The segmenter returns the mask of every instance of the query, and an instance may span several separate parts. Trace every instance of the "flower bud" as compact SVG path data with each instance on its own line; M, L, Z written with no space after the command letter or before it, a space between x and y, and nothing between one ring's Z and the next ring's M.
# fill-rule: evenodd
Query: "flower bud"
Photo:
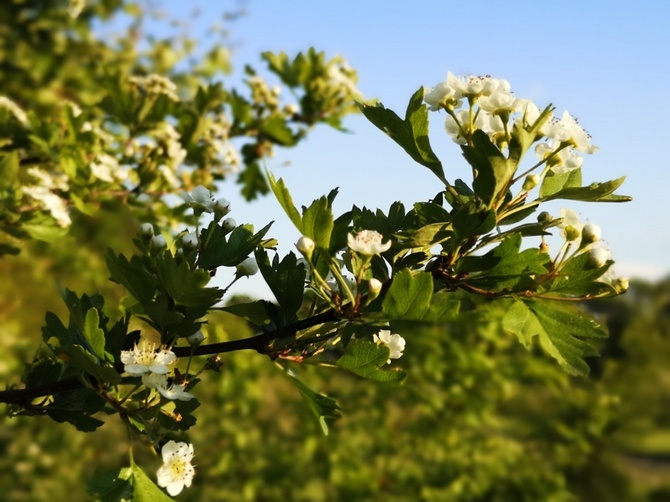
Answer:
M604 266L610 258L610 254L608 250L602 247L594 247L589 250L588 265L594 268L599 268Z
M188 337L187 338L188 343L193 347L195 347L199 345L204 341L205 337L202 331L198 330L197 332L193 334Z
M315 243L310 237L302 236L296 244L297 249L308 259L310 259L315 248Z
M542 242L540 245L539 249L540 253L543 253L548 254L549 252L549 244L545 243L547 242Z
M195 232L191 232L184 235L181 240L183 248L189 250L196 249L198 246L198 240L197 236Z
M214 204L214 209L215 217L217 221L222 218L230 212L230 202L224 198L218 198Z
M225 219L222 223L222 228L225 233L228 233L232 231L237 225L235 220L231 217Z
M599 241L601 238L601 229L598 225L592 224L586 224L582 230L582 239L585 244L590 244Z
M539 184L540 180L540 176L536 174L531 174L526 177L522 187L524 191L528 191L534 188Z
M369 302L373 300L378 297L381 291L382 287L382 282L375 278L373 278L368 281L368 296L367 300Z
M542 211L537 217L538 222L543 223L547 223L553 220L553 219L552 215L548 212L546 211Z
M243 261L236 266L236 274L241 277L248 276L252 276L258 272L258 265L253 257L248 257Z
M626 278L618 278L613 281L612 285L616 291L616 292L620 294L625 292L628 290L629 286L629 280Z
M166 238L162 235L156 235L151 238L150 245L150 247L155 250L158 250L163 249L167 247Z
M571 225L568 225L565 229L565 235L566 241L570 242L576 240L580 237L581 233L580 229L577 228Z
M140 227L140 233L143 238L147 238L148 239L154 236L154 229L152 224L148 223L143 223Z

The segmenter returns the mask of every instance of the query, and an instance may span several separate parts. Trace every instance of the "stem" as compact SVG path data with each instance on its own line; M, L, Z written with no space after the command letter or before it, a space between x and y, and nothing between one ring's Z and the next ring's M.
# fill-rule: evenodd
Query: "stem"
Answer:
M248 338L199 346L194 350L190 347L174 347L173 351L177 357L189 357L193 351L193 356L207 355L251 349L264 354L266 345L273 340L289 337L302 330L314 326L330 322L336 323L340 320L333 309L321 313L286 326ZM34 398L58 394L83 388L85 384L75 377L28 388L0 391L0 403L17 404L29 404Z

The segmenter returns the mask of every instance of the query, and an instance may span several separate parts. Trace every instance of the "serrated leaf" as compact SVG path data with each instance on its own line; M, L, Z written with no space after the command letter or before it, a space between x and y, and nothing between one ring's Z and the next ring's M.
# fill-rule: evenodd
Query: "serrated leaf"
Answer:
M398 320L417 321L435 323L443 323L454 319L457 315L460 303L447 293L433 294L434 285L431 274L427 272L420 272L414 275L409 269L405 269L394 276L393 281L382 302L382 310L389 320Z
M544 351L554 358L568 373L575 375L587 375L590 369L583 358L598 355L597 350L581 338L601 338L607 336L595 321L585 318L583 313L579 309L563 306L559 307L547 302L527 301L517 300L509 307L503 319L503 325L504 329L516 335L524 346L529 347L532 343L533 338L537 336Z
M300 232L302 232L302 219L294 204L291 196L283 180L284 179L275 180L274 176L269 171L267 174L270 186L276 198L289 218Z
M347 352L335 363L338 367L345 369L357 375L370 380L390 383L403 381L407 375L405 371L401 370L382 370L381 367L385 366L390 354L389 348L382 344L378 345L370 341L364 340L356 340L348 345Z
M329 249L330 245L331 234L334 226L333 216L329 201L325 196L313 201L309 208L303 210L302 223L302 234L307 237L313 239L316 245L322 249Z
M559 199L584 201L585 202L626 202L633 199L627 196L621 196L613 195L613 192L622 185L626 177L622 177L617 179L601 183L593 183L584 187L573 187L565 188L551 195L537 199L545 201Z
M106 258L106 262L110 275L111 280L125 287L134 298L141 302L147 301L154 297L156 289L156 280L154 276L147 271L140 257L136 256L131 257L130 262L123 254L116 255L111 248L107 250Z
M305 266L297 261L295 254L291 252L280 261L276 254L271 265L267 253L264 249L257 249L255 255L261 274L270 288L281 308L284 325L293 321L297 312L302 304L306 273Z
M212 270L221 266L236 266L249 256L260 243L272 224L271 222L256 233L253 233L253 225L241 225L237 227L226 237L226 231L219 225L213 221L208 228L204 229L202 233L202 240L208 244L202 252L200 259L200 266L205 269Z
M433 151L429 141L428 132L428 113L423 101L423 88L419 88L410 99L404 120L391 110L386 108L380 103L374 106L359 103L359 108L368 120L390 137L409 154L412 159L429 169L446 185L447 183L441 163Z
M465 145L461 147L465 158L477 173L473 183L474 191L481 199L487 207L491 207L496 201L504 197L508 185L516 170L515 163L508 161L499 149L491 141L488 135L483 130L475 130L472 137L473 146Z
M99 327L100 321L100 317L98 311L94 308L87 310L83 331L86 340L96 356L101 359L104 359L105 351L105 338L104 331Z
M133 493L133 489L131 481L132 472L132 468L122 468L104 472L97 475L88 482L87 489L88 494L95 497L98 502L121 502L127 500L131 500Z
M185 261L179 263L170 253L165 253L156 258L156 273L165 289L176 304L192 307L198 307L207 308L220 300L223 295L223 290L215 287L211 288L206 287L211 278L208 272L202 269L191 270L189 264Z
M298 141L298 137L294 135L293 131L287 126L286 121L283 115L275 115L262 122L260 129L260 132L265 136L269 138L276 143L283 146L294 146Z
M335 400L326 395L315 391L303 383L296 377L289 373L290 378L296 386L301 395L317 419L324 435L328 435L329 431L327 420L332 421L341 418L340 408Z
M91 353L86 350L82 345L71 345L66 347L61 347L57 349L58 356L65 361L71 366L81 370L97 379L99 381L105 383L109 383L114 385L120 383L122 377L111 367L105 366L101 366Z

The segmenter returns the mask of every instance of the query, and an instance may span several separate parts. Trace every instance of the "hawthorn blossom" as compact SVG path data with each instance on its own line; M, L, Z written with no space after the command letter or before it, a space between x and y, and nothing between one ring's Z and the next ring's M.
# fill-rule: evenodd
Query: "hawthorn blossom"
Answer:
M62 198L51 191L47 188L42 186L27 186L22 188L23 192L32 198L40 202L44 209L50 212L51 215L59 226L64 228L69 226L71 222L66 203Z
M557 226L562 229L561 236L565 238L569 242L578 240L581 236L582 229L584 225L580 220L579 215L573 210L569 208L562 208L560 211L561 217L561 221Z
M214 211L214 203L210 191L201 185L193 189L191 193L185 192L181 192L180 196L187 203L198 213L204 212L211 213Z
M177 86L172 81L165 77L155 74L151 74L145 77L136 76L130 77L130 82L143 90L148 94L159 95L164 95L174 101L179 101L179 98L176 93Z
M460 107L460 98L455 89L449 86L446 82L438 83L434 88L424 88L424 100L428 106L429 109L434 111L439 109L441 105L446 108L453 109Z
M588 134L566 110L560 120L551 124L547 133L547 136L561 143L568 143L576 150L584 153L591 154L599 150L597 146L590 144L590 137Z
M186 384L169 384L167 375L155 373L142 373L142 383L147 387L155 389L166 398L170 400L176 400L187 401L193 399L195 396L185 391Z
M602 234L601 228L598 225L589 223L584 226L582 230L582 238L585 243L594 243L600 241Z
M363 230L354 235L348 233L347 240L349 248L353 251L365 256L373 256L387 251L391 246L391 240L382 245L383 236L375 230Z
M611 254L609 250L601 245L597 246L589 248L588 264L595 268L600 268L604 266L611 258Z
M176 361L176 356L172 351L165 349L158 351L154 350L153 345L140 347L136 344L132 350L122 351L120 357L121 361L124 365L124 371L134 376L139 376L148 373L153 373L161 375L167 374L169 370L168 366Z
M539 143L535 148L535 152L540 160L546 160L552 171L556 174L563 174L581 167L583 162L583 158L566 148L556 151L559 147L554 139L547 142Z
M176 442L170 439L163 447L161 451L163 464L157 472L157 482L160 487L164 487L171 496L176 496L182 491L184 487L190 487L195 474L195 470L191 462L194 456L193 445L183 442Z
M384 345L388 347L390 351L389 359L387 360L387 364L391 364L391 359L397 359L401 357L405 348L406 342L404 338L397 334L391 334L390 330L382 330L377 334L373 335L373 341L379 345Z

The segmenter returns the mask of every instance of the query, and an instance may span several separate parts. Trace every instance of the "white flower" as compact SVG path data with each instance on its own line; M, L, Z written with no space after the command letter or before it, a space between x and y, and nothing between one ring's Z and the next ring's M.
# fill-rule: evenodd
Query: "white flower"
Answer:
M382 245L382 235L376 231L372 230L363 230L354 235L348 233L347 242L350 249L362 255L371 256L387 251L391 246L391 240Z
M191 193L183 192L180 194L183 200L189 204L197 213L205 212L212 213L214 210L214 205L210 191L201 185L193 189Z
M215 201L213 208L215 213L218 218L221 218L230 212L231 208L230 207L230 202L224 198L220 198Z
M562 230L561 234L567 241L571 242L577 240L581 237L581 233L583 226L577 213L573 210L569 208L562 208L560 211L561 217L561 221L558 226Z
M373 335L373 341L379 345L382 344L387 346L390 351L389 359L387 360L387 364L391 364L391 359L397 359L401 357L405 348L406 342L404 338L397 334L391 334L390 330L380 330L379 334Z
M439 109L441 105L452 109L459 107L460 103L460 96L455 89L449 86L445 81L432 88L424 88L424 100L428 106L429 109L434 111Z
M230 232L235 229L237 225L235 219L231 217L229 217L224 220L221 225L223 230L227 233Z
M236 274L241 277L246 276L252 276L258 272L258 265L253 257L248 257L243 261L236 266Z
M567 148L565 148L555 153L559 147L554 139L547 142L539 143L534 149L540 160L546 160L552 171L557 174L563 174L581 167L584 159Z
M373 278L369 280L368 285L368 294L371 295L377 296L381 291L383 285L382 282L375 278Z
M67 209L66 203L62 198L55 194L45 187L39 186L27 186L22 189L24 193L28 195L34 199L39 201L44 208L50 212L52 216L56 221L58 225L64 228L69 226L72 223Z
M300 253L309 258L312 254L315 248L315 243L310 237L302 236L296 244L296 248L298 249Z
M2 96L0 98L0 108L5 109L18 121L24 125L28 125L28 118L25 112L13 101L6 97Z
M598 225L589 223L584 226L582 230L582 236L583 240L587 243L594 243L600 240L602 235L601 229Z
M155 236L151 237L150 243L150 247L153 249L158 250L163 249L167 247L167 243L165 237L162 235L153 235Z
M478 104L480 108L492 114L497 115L504 112L511 113L516 109L518 101L510 91L510 86L509 82L503 79L490 79L495 86L489 95L484 95L479 99Z
M149 94L157 95L161 94L165 95L170 99L174 101L179 101L179 98L175 92L177 88L173 82L167 78L156 74L152 74L145 77L140 77L136 76L130 77L130 82L145 90Z
M183 235L181 240L183 248L190 249L194 249L198 247L198 240L196 232L190 232L184 235Z
M191 462L194 456L193 445L182 442L177 443L171 439L163 447L161 451L163 462L157 473L157 482L160 487L164 487L171 496L176 496L182 491L184 487L190 487L195 474L195 470Z
M604 266L611 258L611 254L609 250L604 247L600 245L601 246L596 246L589 249L588 264L595 268L599 268Z
M168 378L166 374L150 373L152 372L142 374L142 383L147 387L155 389L166 398L170 400L176 400L187 401L193 399L195 396L185 391L185 384L176 384L168 385Z
M149 372L161 375L167 374L169 370L168 366L176 361L176 356L173 352L166 349L155 351L153 346L148 346L138 347L136 344L133 350L121 351L120 359L124 366L124 371L134 376L139 376Z
M445 129L454 142L461 145L467 144L466 136L471 134L469 122L470 119L468 110L461 110L455 113L455 119L452 115L448 115L445 120ZM473 125L475 130L479 129L485 132L492 138L499 133L504 132L504 126L502 121L499 116L492 115L487 112L481 111L476 117Z
M150 238L154 236L154 229L152 224L150 223L142 223L140 227L140 233L142 237Z
M90 164L91 173L97 178L108 183L113 183L117 180L122 182L127 176L127 174L121 170L117 159L107 154L98 154L96 161Z
M554 122L548 129L547 136L561 143L568 142L576 150L589 154L595 153L600 148L590 144L590 137L586 132L566 110L560 121Z
M188 337L187 338L188 343L192 346L197 346L201 344L204 340L205 336L202 331L198 330L198 331Z
M38 180L40 182L40 186L52 190L56 190L67 191L69 188L67 175L57 173L53 173L45 171L36 167L31 167L27 169L27 173Z

